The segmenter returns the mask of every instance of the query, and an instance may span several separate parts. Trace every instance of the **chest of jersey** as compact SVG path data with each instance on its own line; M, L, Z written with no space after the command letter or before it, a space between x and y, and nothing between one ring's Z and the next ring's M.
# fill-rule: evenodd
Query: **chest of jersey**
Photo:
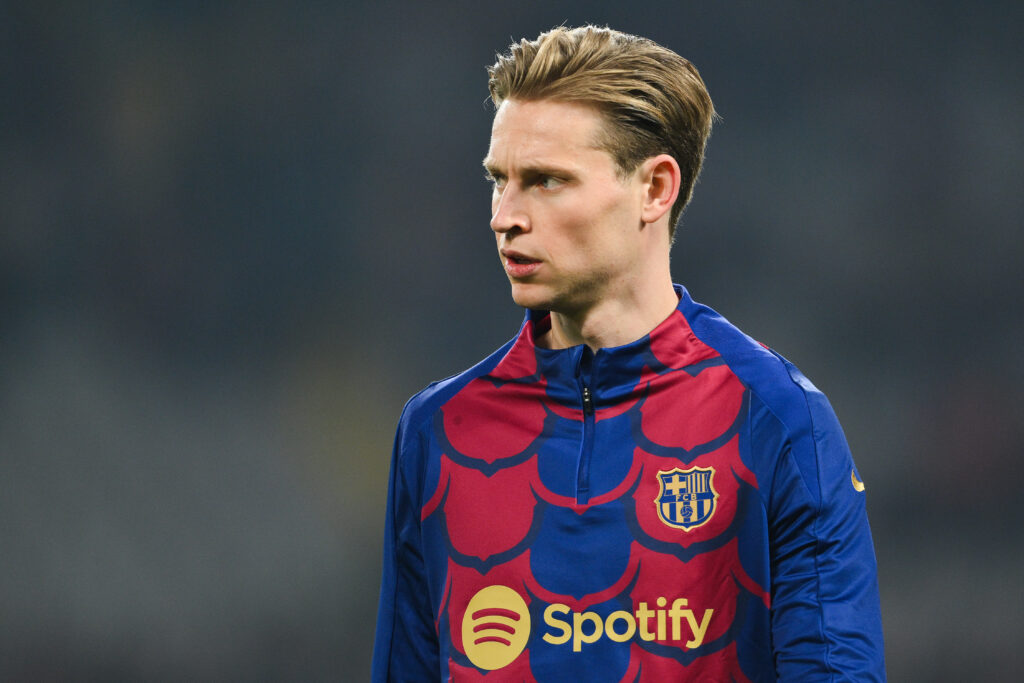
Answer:
M498 670L502 680L667 680L720 676L744 679L737 663L737 638L746 639L751 629L767 629L767 534L755 476L745 458L746 389L724 364L705 359L679 368L642 369L628 384L592 385L586 380L551 382L540 371L522 378L485 377L474 380L439 410L432 425L422 520L434 557L428 557L439 636L452 678L470 680Z

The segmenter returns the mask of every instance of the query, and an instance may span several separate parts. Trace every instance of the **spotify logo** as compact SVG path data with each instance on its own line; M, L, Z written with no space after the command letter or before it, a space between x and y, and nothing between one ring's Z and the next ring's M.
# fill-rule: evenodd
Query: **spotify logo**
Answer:
M495 670L506 666L516 659L524 649L530 636L531 622L526 603L517 592L507 586L491 585L478 591L469 602L462 621L462 640L465 653L474 665L483 670Z

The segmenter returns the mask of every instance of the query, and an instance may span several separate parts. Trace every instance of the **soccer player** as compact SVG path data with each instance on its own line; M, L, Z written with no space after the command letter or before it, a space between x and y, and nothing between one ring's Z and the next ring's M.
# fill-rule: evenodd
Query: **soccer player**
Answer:
M496 112L484 167L492 183L492 228L514 301L528 310L518 335L475 367L425 389L408 403L400 420L391 467L381 594L373 666L374 681L876 681L885 679L875 559L865 509L864 488L829 402L789 361L749 338L670 279L669 256L674 230L698 176L713 116L712 102L696 69L686 59L644 38L591 26L554 30L516 44L489 69L489 88Z

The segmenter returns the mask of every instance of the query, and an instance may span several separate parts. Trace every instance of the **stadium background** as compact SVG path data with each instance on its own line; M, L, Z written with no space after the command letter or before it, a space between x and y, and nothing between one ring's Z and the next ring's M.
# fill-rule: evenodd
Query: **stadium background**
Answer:
M248 3L4 3L0 8L0 676L5 680L366 680L375 614L386 476L393 428L404 400L428 382L466 368L513 334L522 316L510 301L488 228L488 192L479 168L491 125L483 69L511 40L555 26L594 22L650 36L698 64L722 117L673 254L675 278L750 333L794 360L831 397L865 478L879 559L890 678L895 681L1011 680L1024 668L1024 535L1021 486L1024 281L1021 6L1014 2L773 3L424 3L384 1L250 7Z

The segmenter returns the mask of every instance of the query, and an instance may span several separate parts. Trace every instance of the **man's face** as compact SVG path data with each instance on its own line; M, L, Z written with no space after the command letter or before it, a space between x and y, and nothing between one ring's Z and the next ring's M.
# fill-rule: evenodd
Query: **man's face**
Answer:
M550 310L570 315L581 314L622 288L642 267L640 234L644 187L636 173L622 180L612 157L597 145L603 122L597 110L585 105L546 100L534 101L505 100L496 113L485 167L493 180L491 227L495 234L501 261L510 280L514 302L524 307Z

